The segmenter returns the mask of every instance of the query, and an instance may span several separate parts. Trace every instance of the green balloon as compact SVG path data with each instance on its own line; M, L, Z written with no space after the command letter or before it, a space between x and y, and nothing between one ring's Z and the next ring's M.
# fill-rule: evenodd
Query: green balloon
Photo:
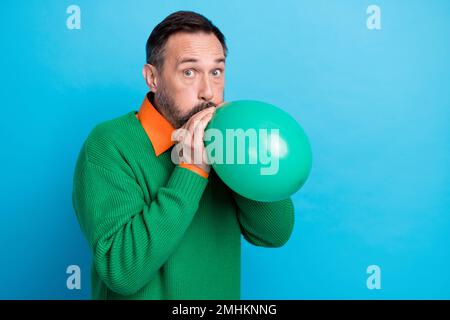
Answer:
M267 103L250 100L242 100L227 103L217 109L213 117L206 128L204 136L206 152L213 169L225 184L237 193L247 198L258 201L275 201L287 198L300 189L308 178L311 169L312 161L311 146L305 133L297 121L287 113L279 108Z

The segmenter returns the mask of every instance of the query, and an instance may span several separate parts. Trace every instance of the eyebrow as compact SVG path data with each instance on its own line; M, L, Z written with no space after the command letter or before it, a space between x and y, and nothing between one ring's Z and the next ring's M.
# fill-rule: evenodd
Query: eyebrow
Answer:
M199 60L195 58L184 58L177 62L177 65L180 65L184 63L195 63L199 62ZM225 63L225 58L219 58L214 61L217 63Z

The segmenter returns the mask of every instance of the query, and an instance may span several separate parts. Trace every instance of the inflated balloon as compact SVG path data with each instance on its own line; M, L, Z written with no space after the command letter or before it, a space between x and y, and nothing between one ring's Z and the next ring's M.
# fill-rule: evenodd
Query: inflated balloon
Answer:
M217 109L205 131L205 147L208 160L217 174L228 187L237 193L247 198L258 201L275 201L287 198L300 189L308 178L312 163L312 156L310 144L306 135L299 123L287 113L279 108L267 103L250 100L242 100L227 103Z

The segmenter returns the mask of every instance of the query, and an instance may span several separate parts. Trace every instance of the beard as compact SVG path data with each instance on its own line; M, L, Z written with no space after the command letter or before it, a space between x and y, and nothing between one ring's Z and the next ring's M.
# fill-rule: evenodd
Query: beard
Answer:
M155 93L155 97L157 104L158 111L164 115L173 126L176 130L181 127L195 114L201 111L210 107L216 107L217 105L212 102L206 102L200 103L194 106L188 113L184 114L180 112L181 108L175 104L175 101L171 97L171 96L164 86L163 86Z

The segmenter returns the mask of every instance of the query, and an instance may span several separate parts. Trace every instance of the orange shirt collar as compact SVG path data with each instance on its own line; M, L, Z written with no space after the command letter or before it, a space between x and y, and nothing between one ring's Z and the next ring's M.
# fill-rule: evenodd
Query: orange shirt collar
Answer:
M138 112L136 116L141 123L151 142L156 155L158 156L166 151L175 144L174 143L171 138L172 133L175 129L167 119L160 113L156 109L149 100L149 96L154 93L150 93L146 95Z

